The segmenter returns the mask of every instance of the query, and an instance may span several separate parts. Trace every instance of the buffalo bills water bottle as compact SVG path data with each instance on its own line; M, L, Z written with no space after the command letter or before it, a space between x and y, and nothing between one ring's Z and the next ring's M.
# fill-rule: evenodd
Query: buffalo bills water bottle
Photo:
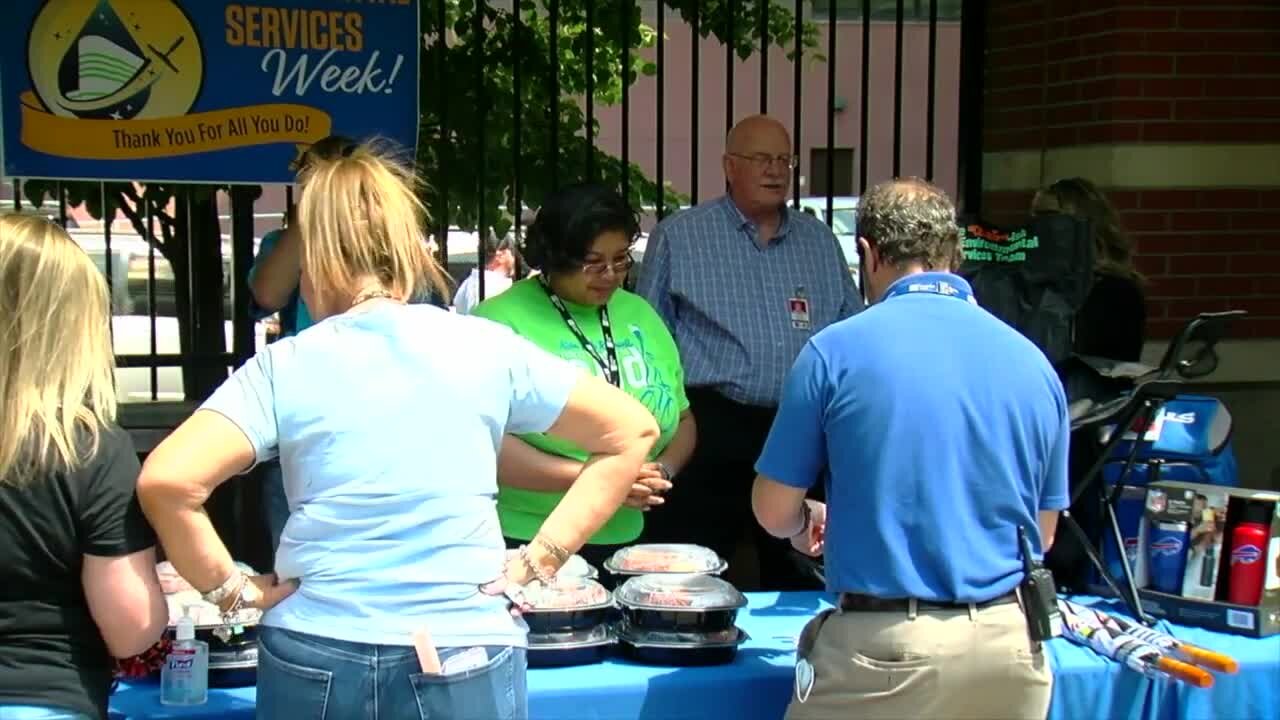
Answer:
M1149 561L1148 568L1150 587L1160 592L1172 594L1180 594L1184 577L1187 554L1187 543L1189 524L1183 521L1161 521L1153 524L1148 548Z
M1239 605L1254 606L1259 604L1266 574L1263 554L1267 547L1270 533L1270 506L1258 503L1248 503L1242 521L1232 530L1228 595L1228 602Z
M1140 541L1147 489L1129 486L1124 486L1121 490L1115 505L1115 511L1117 522L1124 545L1124 557L1128 562L1135 581L1141 588L1145 583L1145 563L1140 562ZM1103 555L1104 563L1113 579L1119 582L1124 578L1120 555L1113 534L1108 530L1103 535Z

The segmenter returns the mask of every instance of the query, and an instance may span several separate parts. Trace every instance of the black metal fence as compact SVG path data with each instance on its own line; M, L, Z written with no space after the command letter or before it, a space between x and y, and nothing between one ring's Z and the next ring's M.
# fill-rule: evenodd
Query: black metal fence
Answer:
M704 111L708 98L722 92L726 132L741 112L733 94L742 86L744 50L754 48L759 110L790 123L795 155L808 146L826 167L807 169L826 183L824 220L832 223L838 163L856 161L857 192L890 175L917 174L955 188L962 210L977 212L981 185L980 117L983 3L978 0L668 0L666 4L619 0L521 0L515 13L511 0L467 3L469 17L460 17L459 0L421 0L422 25L429 42L421 57L423 115L436 127L422 133L419 161L434 181L429 199L441 253L449 262L448 227L489 228L505 213L519 237L527 206L536 206L539 192L582 178L616 179L626 196L640 199L656 220L675 210L674 205L706 200L701 163L711 163L705 129L722 123ZM255 213L283 213L284 207L263 207L256 188L236 187L217 191L173 184L152 194L147 186L40 183L53 203L44 210L67 225L81 203L127 223L146 248L122 253L113 248L113 221L101 224L101 263L118 313L146 319L146 347L119 352L119 367L149 372L150 392L132 400L175 399L159 391L161 372L180 368L184 400L199 401L234 367L252 355L261 340L249 313L248 269L255 251ZM624 70L617 127L607 130L621 139L616 153L602 153L598 125L604 103L598 95L601 85L616 81L600 69L600 47L614 48L622 69L639 57L652 64L652 146L641 153L634 148L635 103L632 70ZM474 95L462 99L431 90L450 86L450 36L468 32L473 40ZM837 88L854 71L860 107L854 152L837 153L837 125L845 102ZM527 107L530 87L576 103L586 120L580 129L568 134L566 105ZM908 167L903 150L921 141L904 135L905 112L925 115L923 167ZM911 53L925 54L925 107L907 106L905 67L919 64ZM838 61L842 27L860 32L860 60L853 71ZM518 47L546 48L539 62L482 42L501 27ZM721 38L724 78L707 76L706 38ZM513 89L496 98L489 75L506 62ZM157 328L171 312L177 326L178 348L166 348ZM459 101L476 102L480 126L459 126ZM939 57L939 38L944 32L959 36L957 57ZM814 66L825 72L825 91L815 97L804 88ZM892 27L892 53L873 52L873 33ZM499 152L510 158L511 175L496 181L485 172L498 162ZM670 135L688 132L689 155L672 158ZM891 99L873 95L877 76L892 72ZM892 114L892 134L880 139L873 129L880 113ZM685 98L667 92L674 76L691 76ZM635 42L641 21L657 32L651 48ZM952 70L959 64L957 87L939 87L940 69ZM793 176L793 206L802 205L802 167ZM13 181L12 206L25 210L21 179ZM940 91L955 99L955 116L939 111ZM790 72L792 92L781 97L770 89ZM946 147L936 141L940 122L955 124ZM484 118L508 116L510 127L497 134ZM826 115L823 132L806 133L814 113ZM462 265L485 264L484 243L477 243L477 257L461 259ZM928 27L923 50L903 39ZM874 152L890 153L887 170L871 166ZM790 61L769 54L785 36ZM945 153L955 177L935 177ZM684 33L686 47L673 49L671 37ZM229 222L212 220L221 207ZM684 193L666 189L683 183Z

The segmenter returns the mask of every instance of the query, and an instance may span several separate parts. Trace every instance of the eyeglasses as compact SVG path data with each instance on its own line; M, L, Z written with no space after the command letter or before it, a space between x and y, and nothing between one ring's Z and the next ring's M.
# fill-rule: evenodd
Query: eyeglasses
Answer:
M775 164L782 165L788 169L794 170L799 167L799 157L792 155L770 155L762 153L757 153L748 155L735 153L729 153L730 156L748 161L760 167L768 167Z
M627 272L634 266L635 262L634 258L629 255L623 259L612 262L604 262L586 263L581 266L582 272L587 275L594 276L603 276L610 268L616 275L621 275Z

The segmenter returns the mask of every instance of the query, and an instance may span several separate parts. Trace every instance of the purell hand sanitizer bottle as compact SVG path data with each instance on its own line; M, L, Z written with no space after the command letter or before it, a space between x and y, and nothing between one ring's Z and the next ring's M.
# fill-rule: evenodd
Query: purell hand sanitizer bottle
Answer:
M195 639L195 625L184 607L184 615L177 623L175 640L162 668L160 702L164 705L199 705L207 702L208 668L208 643Z

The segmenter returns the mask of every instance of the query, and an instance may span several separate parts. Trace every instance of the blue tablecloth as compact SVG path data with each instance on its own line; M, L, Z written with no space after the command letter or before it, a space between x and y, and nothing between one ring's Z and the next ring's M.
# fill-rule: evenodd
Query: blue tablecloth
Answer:
M535 720L661 720L691 718L732 718L744 720L779 720L790 697L796 638L806 621L829 603L821 593L752 593L738 623L750 636L732 665L697 668L653 667L615 660L592 666L530 670L528 676L530 715ZM1056 681L1049 719L1162 720L1277 720L1280 716L1280 636L1257 640L1165 624L1175 636L1210 649L1226 652L1240 661L1242 671L1236 676L1218 676L1214 689L1204 690L1165 680L1153 681L1061 638L1048 643ZM121 720L180 718L203 720L252 718L255 693L253 688L211 690L208 704L191 709L160 706L156 684L122 684L111 700L112 716Z

